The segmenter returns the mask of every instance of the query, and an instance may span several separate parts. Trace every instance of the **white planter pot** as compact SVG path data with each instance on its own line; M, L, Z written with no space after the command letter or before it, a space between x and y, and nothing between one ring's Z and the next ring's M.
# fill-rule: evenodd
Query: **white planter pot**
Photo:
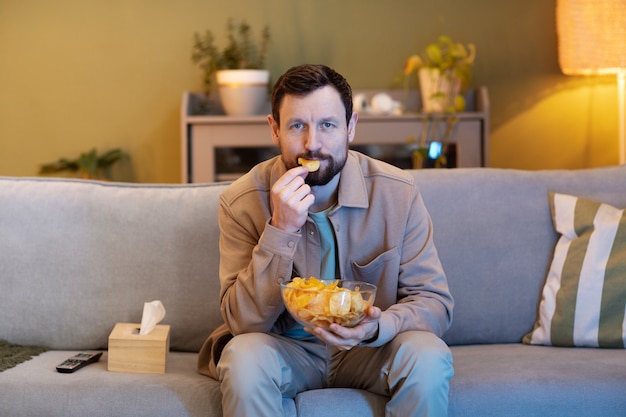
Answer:
M268 96L269 70L221 70L216 73L217 84L221 102L225 112L228 115L237 116L256 115L261 114L266 107Z
M443 112L447 105L454 105L454 99L460 92L461 84L459 79L450 74L446 74L442 75L438 69L434 68L421 68L418 73L422 103L422 111L428 113Z

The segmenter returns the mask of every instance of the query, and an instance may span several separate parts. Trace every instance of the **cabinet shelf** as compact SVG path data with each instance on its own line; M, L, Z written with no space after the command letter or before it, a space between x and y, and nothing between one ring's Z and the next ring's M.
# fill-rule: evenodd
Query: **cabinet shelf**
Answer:
M278 149L273 145L266 116L244 116L206 115L198 114L203 95L196 93L184 92L181 109L181 162L183 183L194 183L233 180L259 162L278 154ZM401 115L359 115L355 139L351 146L360 151L404 168L409 167L411 153L406 139L420 134L425 115L415 112ZM456 146L456 167L487 167L488 155L489 104L486 86L470 90L465 94L469 110L456 114L458 120L450 139ZM359 91L369 96L383 90ZM391 96L400 96L402 91L390 91ZM418 108L420 103L413 103L413 108Z

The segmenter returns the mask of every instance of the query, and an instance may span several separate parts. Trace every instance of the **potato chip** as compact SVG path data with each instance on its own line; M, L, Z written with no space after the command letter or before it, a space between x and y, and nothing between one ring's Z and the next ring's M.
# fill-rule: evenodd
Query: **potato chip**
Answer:
M326 327L333 323L348 327L356 325L365 314L365 310L373 303L376 287L370 284L362 283L363 286L372 287L363 292L358 284L352 289L340 286L356 282L335 280L325 282L313 277L306 278L296 277L290 282L285 284L283 290L283 298L288 309L294 317L307 325Z
M318 170L320 166L320 161L318 160L310 160L303 158L299 157L297 161L299 165L303 166L307 168L309 172L314 172Z

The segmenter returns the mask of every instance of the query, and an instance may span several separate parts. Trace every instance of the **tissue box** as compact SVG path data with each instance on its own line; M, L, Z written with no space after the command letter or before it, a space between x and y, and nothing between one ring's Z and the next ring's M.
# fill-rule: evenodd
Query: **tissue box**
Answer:
M170 325L157 325L152 332L146 335L139 335L140 324L126 323L117 323L109 336L108 343L108 371L119 372L146 373L165 373L167 358L169 347Z

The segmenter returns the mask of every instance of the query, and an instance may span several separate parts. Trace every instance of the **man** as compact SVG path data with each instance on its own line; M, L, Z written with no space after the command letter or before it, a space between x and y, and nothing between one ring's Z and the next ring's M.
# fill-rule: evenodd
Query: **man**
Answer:
M221 381L224 416L262 416L275 417L283 415L282 397L294 397L301 391L325 387L356 387L389 397L387 416L446 416L449 381L453 374L451 353L440 337L448 328L452 318L453 301L434 245L431 221L412 176L396 168L348 149L354 138L358 115L352 112L352 91L342 76L324 65L302 65L290 69L278 79L272 94L272 114L268 116L272 139L280 150L280 156L261 163L226 189L219 202L221 309L225 324L208 339L200 354L199 371ZM285 310L279 284L296 276L368 281L378 286L375 306L369 307L365 320L352 329L333 324L329 329L300 327ZM297 163L302 160L319 161L319 170L312 172Z

